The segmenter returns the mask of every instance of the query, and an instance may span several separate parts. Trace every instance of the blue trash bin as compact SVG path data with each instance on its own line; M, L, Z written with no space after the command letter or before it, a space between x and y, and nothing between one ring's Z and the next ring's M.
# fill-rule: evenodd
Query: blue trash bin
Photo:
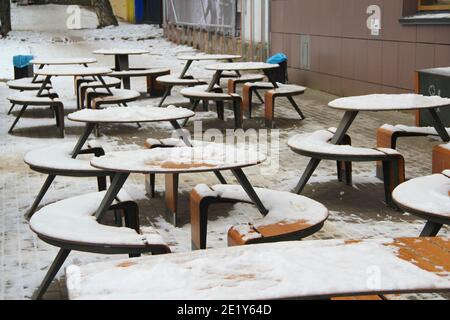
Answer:
M14 73L14 78L17 79L29 77L33 77L33 65L29 62L35 57L31 55L17 55L13 57Z
M278 53L268 58L266 62L272 64L279 64L280 68L272 69L270 70L271 76L276 82L284 84L288 82L287 68L287 64L288 58L284 53Z

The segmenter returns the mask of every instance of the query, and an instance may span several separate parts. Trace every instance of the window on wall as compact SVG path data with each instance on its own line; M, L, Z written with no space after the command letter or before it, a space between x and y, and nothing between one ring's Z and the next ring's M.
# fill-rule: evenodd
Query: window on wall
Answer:
M418 5L419 11L441 10L450 10L450 0L418 0L419 4Z

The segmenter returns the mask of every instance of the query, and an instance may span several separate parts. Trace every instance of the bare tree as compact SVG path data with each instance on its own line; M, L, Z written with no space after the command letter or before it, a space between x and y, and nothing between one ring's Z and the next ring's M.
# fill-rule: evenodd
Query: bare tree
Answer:
M112 25L117 26L118 22L115 16L111 5L109 0L93 0L93 5L97 15L99 23L99 28L101 28Z
M11 31L11 11L10 0L0 0L0 35L4 37L6 36L9 31Z

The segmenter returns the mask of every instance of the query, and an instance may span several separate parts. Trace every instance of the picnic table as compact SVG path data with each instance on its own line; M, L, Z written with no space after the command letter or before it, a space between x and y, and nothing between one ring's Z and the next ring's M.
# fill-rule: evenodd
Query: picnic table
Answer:
M393 199L399 207L409 213L426 220L427 222L421 233L422 237L432 236L436 236L443 225L450 225L450 170L446 170L440 174L436 174L428 176L412 179L398 186L393 193Z
M169 174L198 173L211 172L218 173L225 170L230 170L234 175L251 200L255 203L261 214L266 215L268 211L264 206L242 169L246 167L258 165L267 159L254 151L250 152L243 147L216 143L206 143L202 144L182 147L170 148L162 148L146 149L134 151L114 152L100 158L91 160L91 165L96 168L109 171L115 173L110 187L106 195L96 213L96 217L102 217L128 178L130 174L134 173L145 174ZM247 152L248 157L243 156L243 152ZM176 215L174 219L176 223Z
M74 66L76 67L48 66L35 71L35 75L45 77L41 85L41 87L38 91L36 95L40 97L47 84L50 84L52 77L64 76L83 77L92 77L98 79L104 86L108 93L112 95L111 89L107 86L103 78L105 76L112 72L111 68L101 67L88 67L90 68Z
M92 53L96 54L110 56L114 56L115 62L115 66L114 70L118 72L122 71L126 71L130 70L129 61L129 55L142 55L151 53L147 50L143 49L123 49L113 48L111 49L102 49L96 50ZM123 77L124 87L126 89L130 89L130 77Z
M30 61L31 64L38 66L38 69L42 69L46 66L50 66L55 65L53 66L74 65L81 65L88 68L88 64L96 63L98 61L94 58L72 57L74 58L36 58ZM32 82L35 82L37 78L37 74L33 78Z
M330 142L331 144L336 145L341 144L346 134L359 112L401 111L422 110L427 110L434 120L434 126L439 135L444 142L450 142L450 137L443 124L439 116L438 108L450 106L450 99L436 96L424 96L416 94L373 94L371 95L357 96L341 98L331 101L328 105L331 109L345 111L344 115ZM296 190L301 190L304 183L311 177L321 160L313 157L308 164L301 178Z
M177 59L186 61L186 63L179 77L182 79L186 76L187 72L194 61L199 61L220 60L224 60L230 62L231 62L236 59L240 59L241 57L240 55L220 54L195 54L193 55L182 55L177 57Z
M260 62L239 62L237 63L223 63L206 66L206 69L209 70L215 71L213 78L208 87L208 92L213 91L214 87L218 82L223 72L228 71L233 71L237 72L244 71L263 71L264 73L272 84L274 88L278 88L278 85L274 79L269 71L273 69L280 67L278 64L272 64Z
M446 238L403 238L401 239L368 240L358 241L330 240L299 241L252 245L195 252L180 253L90 264L81 267L72 265L65 269L69 299L163 299L184 300L189 299L248 300L295 299L323 299L342 296L359 296L379 294L441 292L450 290L450 240Z
M203 84L203 80L196 79L191 76L187 76L188 71L194 61L224 60L230 62L231 62L235 59L239 59L242 57L238 55L220 54L197 54L193 55L182 55L177 57L177 59L187 61L182 71L178 76L174 75L162 76L156 80L166 86L166 89L161 100L158 105L160 108L166 100L172 89L175 85L188 86L194 85ZM239 72L236 72L237 76L241 76Z
M194 116L196 114L190 110L183 108L171 107L165 108L128 106L130 107L114 107L96 110L90 109L86 109L73 113L69 114L68 119L77 122L81 122L86 124L83 133L79 138L72 152L72 157L75 158L79 153L85 144L89 136L98 124L113 124L136 123L162 122L166 121L170 122L174 129L178 131L181 136L185 135L177 120L183 120Z

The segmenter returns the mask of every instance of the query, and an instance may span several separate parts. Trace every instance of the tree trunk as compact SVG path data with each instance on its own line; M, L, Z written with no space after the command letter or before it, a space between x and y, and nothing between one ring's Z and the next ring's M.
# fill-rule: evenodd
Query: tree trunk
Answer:
M0 35L4 37L6 36L9 31L11 31L11 21L10 4L10 0L0 0Z
M95 9L98 18L99 24L98 28L101 28L112 25L117 26L118 22L113 12L113 10L109 0L93 0L93 5Z

